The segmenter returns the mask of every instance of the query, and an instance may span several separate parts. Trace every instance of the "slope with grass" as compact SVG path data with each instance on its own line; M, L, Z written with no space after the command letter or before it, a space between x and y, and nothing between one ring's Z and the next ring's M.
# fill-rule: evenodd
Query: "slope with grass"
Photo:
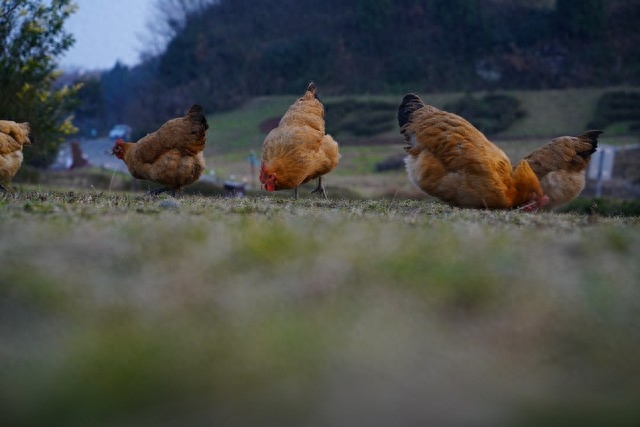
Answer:
M640 340L638 336L640 223L638 217L462 210L424 201L290 199L277 197L230 199L186 196L177 200L110 193L26 191L0 196L0 414L0 425L42 426L129 425L230 425L331 426L354 425L631 426L640 423Z
M394 96L371 95L352 97L320 97L327 108L327 128L338 130L333 135L340 144L342 157L336 169L326 176L326 186L331 196L374 198L427 198L411 184L402 168L381 173L375 172L375 165L389 159L402 165L403 143L396 121L395 105L400 103L402 95ZM257 97L233 111L208 116L210 127L205 155L207 159L206 182L192 188L207 193L222 191L221 182L230 178L245 182L250 190L259 190L256 168L250 166L249 157L252 152L259 158L263 140L270 129L298 96ZM500 92L516 98L526 114L506 130L491 137L514 162L555 137L562 135L576 135L586 130L596 110L597 102L603 94L634 88L607 88ZM56 173L43 173L23 167L16 178L16 182L46 185L53 184L60 188L121 190L131 188L141 190L148 189L149 183L131 183L129 174L115 174L94 169L85 174L81 171ZM638 135L622 133L623 129L615 123L600 138L601 144L622 145L638 143ZM462 93L421 94L425 101L441 108L466 95ZM383 112L388 118L375 134L356 135L348 128L360 119L364 124L384 120ZM350 111L343 116L340 112L345 105L366 105L362 112ZM217 187L206 186L215 178L219 181ZM332 106L338 106L338 112L330 113ZM482 97L484 93L474 93L474 97ZM336 124L336 116L345 119ZM363 125L355 128L362 133Z
M526 115L510 128L496 135L496 140L541 138L545 140L558 136L575 134L586 129L596 110L596 103L604 93L634 88L608 88L496 92L508 94L519 100ZM278 119L295 100L296 96L257 97L234 111L209 116L208 119L212 126L208 142L211 155L219 154L239 150L259 149L267 132L260 129L260 124L270 119ZM383 96L321 97L324 104L330 108L331 104L348 100L364 102L381 102L399 105L404 94ZM427 94L419 93L425 102L440 108L464 96L464 93L439 93ZM367 136L362 139L378 139L385 138L400 139L397 126L393 129L378 135L374 138ZM395 122L395 112L391 111L390 118ZM347 136L339 133L334 135L338 139ZM481 96L485 93L479 92L474 96ZM350 134L347 139L355 139Z
M516 98L526 114L508 129L491 137L514 162L540 146L561 135L577 135L585 131L595 112L598 99L605 93L626 88L596 88L538 91L514 91L504 92ZM337 168L325 178L328 191L333 187L345 188L362 197L398 196L425 197L407 181L404 171L392 171L382 174L373 172L375 164L386 159L403 156L402 141L395 117L395 109L388 112L391 129L374 135L356 136L347 131L331 133L341 145L342 158ZM251 183L256 181L255 177L251 178L251 171L247 158L252 149L259 156L262 143L268 131L264 123L275 123L297 97L258 97L234 111L210 116L208 120L212 127L209 134L207 154L207 161L220 177L233 176ZM350 97L320 97L329 112L332 105L342 105L350 103L393 105L400 103L402 96L376 96ZM600 140L602 144L621 145L638 142L637 136L621 134L607 128ZM462 97L463 93L420 94L426 102L440 108ZM370 120L371 111L367 109L360 118L364 123ZM347 119L351 122L358 122L357 114L351 113ZM327 129L332 127L331 118L336 116L328 113ZM483 93L475 93L479 98Z

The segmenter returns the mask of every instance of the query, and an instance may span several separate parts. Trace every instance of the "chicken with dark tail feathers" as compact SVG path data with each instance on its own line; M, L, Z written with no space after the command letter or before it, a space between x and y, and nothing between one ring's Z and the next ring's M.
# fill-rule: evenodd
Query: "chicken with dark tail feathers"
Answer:
M559 137L529 154L524 159L530 166L538 178L544 193L548 196L550 201L544 209L553 209L561 206L578 196L585 186L586 175L586 169L593 153L597 152L598 137L604 132L599 130L591 130L577 137L565 136Z
M264 189L271 191L287 189L293 189L296 199L298 186L317 178L319 183L313 192L317 192L326 198L326 192L322 180L323 176L335 168L339 160L338 143L329 135L325 133L324 107L318 98L316 84L310 82L304 95L291 105L280 120L279 125L266 136L262 148L262 162L260 174L260 181Z
M113 148L113 154L124 162L133 177L154 182L165 186L149 193L154 194L169 190L180 191L184 187L198 180L205 168L205 162L203 152L209 127L201 105L193 104L185 116L172 119L163 124L158 130L140 139L137 143L125 142L121 139L117 140Z
M458 115L440 110L423 102L417 95L410 93L405 96L398 110L398 122L407 144L405 148L407 155L405 162L409 179L420 189L426 193L454 206L468 208L508 209L517 208L532 210L542 207L548 200L541 187L538 179L527 162L522 161L512 168L510 160L502 150L490 141L477 129L466 120Z

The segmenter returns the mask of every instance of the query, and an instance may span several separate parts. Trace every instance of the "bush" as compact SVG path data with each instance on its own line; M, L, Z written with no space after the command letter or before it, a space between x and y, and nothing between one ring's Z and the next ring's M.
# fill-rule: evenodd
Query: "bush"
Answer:
M401 169L405 167L405 154L391 156L375 164L374 171L378 172L382 172Z
M327 132L331 134L347 133L356 136L371 136L389 131L394 128L397 108L397 104L387 101L365 100L358 100L349 98L344 100L325 104L325 118L327 125Z
M613 125L617 125L621 126L629 131L635 131L640 130L640 92L617 91L607 93L601 96L597 104L593 119L588 124L588 128L603 129Z
M480 99L476 98L471 95L467 95L460 99L444 106L444 110L455 113L465 118L485 134L495 134L507 129L515 122L527 114L520 106L520 101L513 97L508 95L494 94L489 94Z
M605 198L598 198L578 197L559 210L563 212L579 214L595 214L607 217L615 217L619 216L626 217L640 216L640 200L621 200Z

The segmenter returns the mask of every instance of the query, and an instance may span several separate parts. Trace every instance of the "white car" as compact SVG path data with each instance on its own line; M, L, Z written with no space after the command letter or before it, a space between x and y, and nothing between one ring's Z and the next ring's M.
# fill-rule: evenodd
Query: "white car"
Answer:
M130 139L131 133L131 127L125 124L116 124L109 132L109 138L114 139L121 138L126 139Z

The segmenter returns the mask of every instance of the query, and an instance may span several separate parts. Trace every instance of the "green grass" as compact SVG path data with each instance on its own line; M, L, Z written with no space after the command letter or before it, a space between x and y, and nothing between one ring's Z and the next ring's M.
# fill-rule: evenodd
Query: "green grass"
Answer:
M207 140L207 154L217 154L230 151L248 151L254 149L259 153L263 141L266 134L260 131L260 122L275 117L281 117L288 108L297 98L296 96L273 96L271 97L262 97L253 99L238 109L228 112L213 115L208 117L210 127Z
M563 213L463 210L423 200L360 200L272 197L233 199L187 195L165 208L164 199L122 193L27 191L0 196L0 408L0 424L20 426L267 425L527 425L633 426L640 422L640 337L638 333L640 218Z
M578 135L587 129L588 122L592 120L598 99L604 94L620 88L578 89L534 91L499 91L517 98L527 114L510 128L490 138L501 147L514 163L535 149L560 135ZM227 113L211 115L208 119L211 125L206 152L208 169L214 170L218 177L225 179L231 176L257 186L257 178L251 176L247 158L252 149L259 158L261 146L267 133L260 131L260 124L267 119L279 118L295 100L298 96L284 96L255 98L238 109ZM373 173L375 164L389 157L403 155L402 138L396 124L392 130L371 136L357 137L346 132L333 135L341 145L341 160L335 170L327 176L327 188L342 193L347 190L361 197L401 196L408 197L423 197L408 181L404 172ZM320 97L325 104L359 101L365 103L400 103L403 94L393 95L377 95L330 97ZM638 143L638 136L627 133L624 128L611 127L599 139L602 144L621 145ZM419 93L425 102L441 108L465 95L461 93ZM485 93L474 93L475 97ZM363 122L367 121L369 117L363 117Z
M640 341L638 337L640 224L637 202L577 199L562 213L462 210L434 202L413 188L403 171L372 173L376 162L403 152L398 129L373 137L386 143L362 147L342 146L340 165L324 179L330 198L323 201L307 194L312 187L301 188L299 200L292 200L288 191L270 195L254 190L247 199L221 199L219 186L200 181L176 202L119 191L132 189L131 177L96 170L24 175L15 192L0 197L0 425L30 426L259 425L357 425L634 426L640 423ZM495 140L514 161L553 137L582 131L603 88L560 92L514 92L529 115ZM256 99L236 111L209 117L208 166L224 179L232 174L251 183L246 155L262 145L261 121L282 115L296 96ZM463 94L420 94L425 101L440 107ZM633 136L606 135L603 143L637 142ZM399 97L359 97L381 101Z
M585 89L542 90L538 91L497 91L496 93L511 95L518 99L526 113L525 117L517 121L508 129L496 135L495 139L524 139L540 137L549 139L564 135L576 135L588 129L588 124L593 118L598 100L604 94L620 88L592 88ZM425 94L419 93L423 100L439 108L463 96L463 93L445 94ZM617 133L613 135L604 135L605 138L613 136L617 137L623 135ZM473 95L482 96L486 92L480 92Z
M495 136L496 141L504 139L527 139L536 138L548 141L555 137L565 135L576 135L586 130L589 122L593 119L598 99L604 94L621 88L595 88L591 89L578 89L531 91L501 91L497 92L513 96L519 100L527 115L507 130ZM259 151L266 134L259 129L260 123L267 119L281 117L298 96L257 97L234 111L208 116L211 127L208 139L208 155L220 155L232 151L239 151L246 153L252 149ZM338 103L350 100L365 102L379 102L400 104L403 94L396 95L376 95L337 97L320 97L324 104ZM425 102L440 108L463 97L464 93L418 93ZM394 129L374 136L356 137L350 134L339 134L333 135L340 143L340 138L352 140L365 140L373 138L401 139L396 123ZM605 142L615 144L621 138L625 137L625 129L612 127L607 134L602 137ZM486 93L482 92L473 94L480 97ZM632 139L637 143L637 137ZM361 119L366 122L367 117Z

